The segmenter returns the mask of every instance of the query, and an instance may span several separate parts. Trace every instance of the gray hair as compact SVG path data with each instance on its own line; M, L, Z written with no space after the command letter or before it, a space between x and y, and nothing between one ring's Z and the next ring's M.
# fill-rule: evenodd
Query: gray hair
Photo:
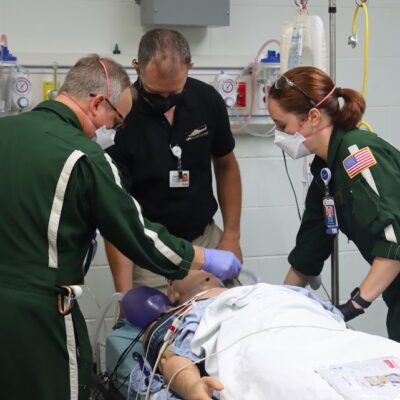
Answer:
M191 54L189 45L187 39L179 32L175 30L163 28L158 29L154 29L147 32L141 39L139 44L138 55L139 66L145 68L151 59L155 58L159 61L164 61L168 60L173 62L177 66L179 64L189 65L191 62Z
M88 97L92 94L102 94L108 97L110 101L114 104L118 102L123 91L127 88L131 86L131 82L127 73L121 65L109 58L101 58L98 54L93 54L78 60L76 64L70 69L60 90L61 93L65 92L77 99L83 99ZM107 93L107 85L105 72L101 62L102 62L107 70L110 82L110 94Z

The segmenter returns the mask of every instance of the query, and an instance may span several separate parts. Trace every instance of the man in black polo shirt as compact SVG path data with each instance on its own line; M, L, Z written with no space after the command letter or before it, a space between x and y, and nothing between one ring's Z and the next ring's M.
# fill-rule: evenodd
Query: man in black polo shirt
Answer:
M213 247L233 251L241 260L240 237L241 184L238 164L233 152L234 142L224 101L213 87L201 81L188 77L188 70L192 67L190 50L187 40L179 32L168 29L155 29L146 33L139 43L138 62L134 61L133 66L139 74L134 86L139 96L126 120L127 126L115 136L115 145L107 150L120 169L126 188L140 204L144 216L166 226L170 232L202 246ZM132 281L125 264L132 263L107 242L106 249L118 291L124 292L132 287ZM166 284L162 277L149 276L146 270L134 266L134 286L146 285L160 288ZM213 217L218 208L218 204L213 194L212 181L212 162L214 166L218 198L224 225L223 233L214 223Z

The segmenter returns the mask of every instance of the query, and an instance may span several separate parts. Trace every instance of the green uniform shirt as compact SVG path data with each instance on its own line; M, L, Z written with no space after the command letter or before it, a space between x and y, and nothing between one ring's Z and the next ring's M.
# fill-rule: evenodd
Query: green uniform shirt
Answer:
M321 272L324 262L331 254L333 238L325 233L325 227L322 202L325 192L325 187L320 177L321 168L329 167L332 173L332 179L330 185L330 194L334 196L338 220L339 228L348 238L354 242L365 259L371 264L375 257L380 257L400 260L400 245L386 241L384 230L388 225L392 225L398 242L400 237L400 205L399 198L400 176L400 152L375 134L360 130L345 132L337 127L333 132L329 146L327 164L320 158L316 156L311 166L311 171L314 177L307 194L305 210L296 241L296 246L289 256L289 261L294 268L307 275L317 275ZM368 146L377 161L376 165L369 167L380 195L378 196L365 180L361 173L350 179L342 162L350 155L348 148L352 145L356 145L361 149Z
M7 366L5 397L16 399L31 398L44 400L65 399L76 399L79 385L79 399L86 399L91 360L85 323L78 307L74 307L73 314L65 317L58 313L55 291L56 285L83 284L82 264L94 231L97 227L103 236L137 264L169 278L181 278L186 275L194 256L193 246L188 242L170 235L162 225L149 222L141 214L140 206L121 186L117 169L98 144L85 138L74 112L61 103L49 100L41 104L32 111L15 116L0 118L0 308L0 363ZM79 351L74 351L76 339ZM75 381L79 372L79 383ZM19 379L25 383L22 388Z
M1 257L0 262L1 282L9 269L16 270L15 265L27 266L31 269L57 271L57 284L79 284L83 282L82 264L94 230L98 228L102 235L136 263L157 273L163 274L169 278L180 278L186 275L194 255L191 243L170 236L163 226L152 223L143 218L138 203L121 187L117 169L99 145L85 137L73 112L62 103L50 101L41 104L32 112L0 119L0 208L2 215L0 230ZM23 274L18 277L28 284L36 278L30 275ZM34 283L44 285L42 281Z
M331 255L334 237L326 235L322 202L325 192L325 187L320 176L321 169L328 166L332 173L332 179L329 185L330 194L334 196L339 228L358 248L364 258L371 264L376 257L400 260L400 245L387 240L385 236L385 228L392 225L397 242L400 243L400 152L375 134L360 130L344 131L336 127L333 131L329 145L327 162L316 156L311 164L311 171L314 177L307 194L305 209L296 241L296 245L289 256L289 263L297 270L307 275L315 276L320 274L324 261ZM360 173L351 178L347 172L343 162L350 154L349 147L356 144L360 150L368 146L377 163L369 168L379 193L379 197ZM389 307L388 322L389 336L400 340L400 281L398 277L384 293L384 298Z

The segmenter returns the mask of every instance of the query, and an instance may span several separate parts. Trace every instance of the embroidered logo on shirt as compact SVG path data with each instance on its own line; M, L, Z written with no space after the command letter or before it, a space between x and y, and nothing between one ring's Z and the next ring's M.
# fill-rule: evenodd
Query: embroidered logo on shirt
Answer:
M378 163L377 162L372 153L369 147L365 147L347 157L343 162L343 165L348 175L351 179L366 169Z
M206 135L208 135L208 131L207 126L206 124L194 130L186 137L186 141L190 141L196 139L197 139Z

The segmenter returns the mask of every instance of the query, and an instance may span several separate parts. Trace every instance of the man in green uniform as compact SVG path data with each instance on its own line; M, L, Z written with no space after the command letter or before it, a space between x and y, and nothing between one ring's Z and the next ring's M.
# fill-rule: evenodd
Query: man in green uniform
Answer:
M5 399L64 400L82 400L88 398L92 360L85 321L75 301L80 289L73 286L83 283L82 264L92 236L96 228L125 255L141 265L170 279L183 278L190 268L203 269L223 277L237 276L241 265L232 253L195 247L188 242L170 235L163 226L147 221L141 214L140 206L121 186L117 169L100 147L114 138L116 126L122 123L132 106L132 93L128 76L122 67L113 61L95 55L81 59L69 72L57 100L41 103L31 112L0 119L0 206L1 214L0 237L0 316L0 362L2 369L1 397Z

